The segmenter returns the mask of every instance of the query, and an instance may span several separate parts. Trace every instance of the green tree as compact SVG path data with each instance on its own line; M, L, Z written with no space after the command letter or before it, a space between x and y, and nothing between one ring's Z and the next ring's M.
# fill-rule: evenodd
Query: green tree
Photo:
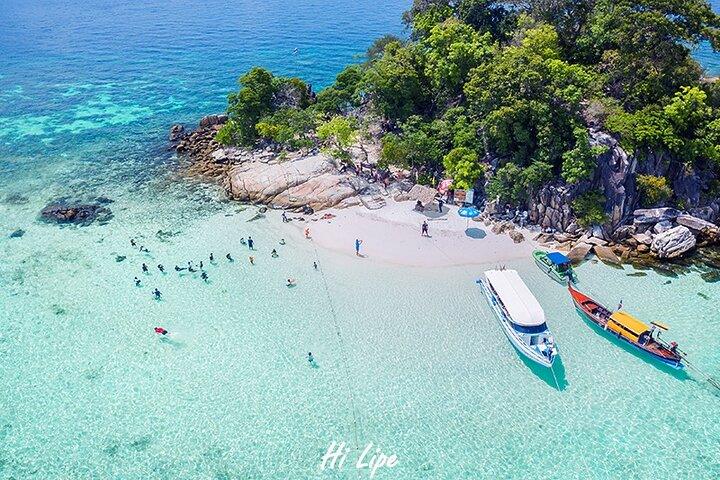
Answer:
M360 65L351 65L343 70L336 78L334 84L322 90L317 96L315 108L322 113L333 115L346 113L361 104L362 84L365 73L364 67Z
M517 204L523 201L526 197L527 193L521 179L522 169L513 163L508 163L497 169L489 181L486 189L488 198L492 200L497 200L501 203L506 203Z
M318 138L324 141L328 141L333 147L331 153L336 157L347 161L350 157L348 149L356 140L358 133L353 121L345 117L335 115L332 119L320 125L317 129L317 134Z
M292 149L305 148L312 146L313 142L311 138L311 134L315 126L315 118L310 110L300 110L288 108L283 108L268 116L264 117L256 124L256 128L258 135L262 138L273 142L283 147Z
M480 178L484 176L486 169L485 164L480 163L478 156L476 152L465 147L459 147L450 151L443 159L443 164L445 171L453 180L453 184L456 188L465 189L471 189Z
M229 120L223 127L216 138L220 143L231 144L250 145L258 137L255 126L262 117L271 113L273 96L277 87L271 72L259 67L254 67L239 79L240 91L228 95L228 110Z
M595 169L597 156L604 152L603 147L591 147L587 130L583 127L576 127L574 130L575 144L573 149L565 152L562 156L563 160L561 173L564 180L568 183L577 183L581 181L590 179Z

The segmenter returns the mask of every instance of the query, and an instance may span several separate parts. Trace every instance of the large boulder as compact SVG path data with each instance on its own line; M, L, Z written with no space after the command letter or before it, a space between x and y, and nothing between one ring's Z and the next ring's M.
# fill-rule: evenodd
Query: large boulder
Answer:
M581 263L586 257L593 247L592 245L585 243L578 243L568 252L567 256L571 261L575 265Z
M424 185L416 184L411 189L406 195L405 198L406 200L410 200L414 202L419 200L423 206L427 206L433 203L434 199L438 195L438 191L435 189Z
M634 176L637 165L637 159L633 156L627 154L616 139L607 133L590 129L590 144L595 147L601 147L604 151L597 159L597 167L594 182L600 185L606 198L605 210L609 212L607 226L612 230L624 223L625 219L629 216L637 202L637 191L635 187Z
M657 223L665 221L673 222L679 216L681 212L676 209L667 207L662 208L638 209L633 212L633 224L636 226L641 226L650 227Z
M679 225L654 237L650 249L653 254L662 259L670 259L679 257L683 255L694 248L696 244L696 238L688 228L682 225Z
M614 251L609 247L596 245L594 248L594 252L599 259L605 263L616 265L621 265L621 261Z
M720 227L708 221L689 215L679 215L676 220L677 223L686 227L696 234L700 234L708 238L717 238L720 232Z
M208 115L202 118L199 123L199 127L204 128L210 127L212 126L221 125L227 122L228 118L227 114L215 114L211 115Z
M336 206L346 199L357 195L367 186L367 182L352 175L342 174L333 159L323 154L316 154L283 162L248 161L232 167L225 182L225 189L230 197L237 200L271 205L286 208L298 208L308 205L315 211Z

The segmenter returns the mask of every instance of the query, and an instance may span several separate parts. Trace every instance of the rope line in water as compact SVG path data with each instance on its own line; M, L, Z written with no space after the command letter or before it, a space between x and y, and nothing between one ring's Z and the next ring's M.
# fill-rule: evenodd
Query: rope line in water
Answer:
M353 421L353 430L355 447L358 451L361 447L359 440L358 431L359 425L361 428L360 420L354 395L349 383L350 375L348 364L347 349L338 324L336 312L322 264L318 262L318 269L321 275L325 292L327 297L332 319L333 325L338 341L340 352L342 367L345 372L345 387L347 391L349 401L352 409ZM315 254L315 258L319 259L317 248L313 242L313 249Z

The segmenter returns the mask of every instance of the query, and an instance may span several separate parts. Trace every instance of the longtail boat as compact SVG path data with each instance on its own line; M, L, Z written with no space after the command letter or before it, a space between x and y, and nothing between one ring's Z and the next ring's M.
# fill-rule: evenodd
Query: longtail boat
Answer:
M576 282L576 277L570 259L561 253L557 252L547 252L540 250L535 250L532 255L539 268L555 281L563 285L567 284L569 281Z
M659 338L661 331L666 331L669 327L657 322L652 322L648 325L622 310L618 310L613 312L591 298L575 289L572 285L568 283L568 290L579 313L602 329L624 341L658 361L673 368L678 369L684 368L683 357L675 342L668 343Z

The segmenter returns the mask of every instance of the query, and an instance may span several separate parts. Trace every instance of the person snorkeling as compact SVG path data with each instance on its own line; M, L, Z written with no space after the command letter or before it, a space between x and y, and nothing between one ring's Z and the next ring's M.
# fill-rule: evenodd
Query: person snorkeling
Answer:
M142 263L142 270L144 273L148 273L148 266L144 263Z
M271 255L273 258L277 258L278 256L278 254L276 250L274 248L271 253Z
M134 278L135 285L136 287L140 287L141 286L141 282L139 278L137 277Z
M130 242L131 246L133 247L137 247L137 245L135 239L131 239Z
M162 264L158 264L157 266L158 270L162 273L165 273L165 270L163 265Z
M288 278L287 281L286 286L288 287L292 287L296 286L296 280L292 278Z
M214 256L212 252L211 252L209 256L209 258L210 262L214 262Z
M168 335L169 332L164 328L162 327L154 327L154 330L156 334L163 335L163 336Z
M207 284L208 280L208 276L207 273L203 271L201 275L201 277Z
M232 259L234 258L232 258L230 253L227 253L226 256L226 258L231 262L235 261Z
M162 294L156 287L153 292L153 294L156 300L160 300L162 296Z

